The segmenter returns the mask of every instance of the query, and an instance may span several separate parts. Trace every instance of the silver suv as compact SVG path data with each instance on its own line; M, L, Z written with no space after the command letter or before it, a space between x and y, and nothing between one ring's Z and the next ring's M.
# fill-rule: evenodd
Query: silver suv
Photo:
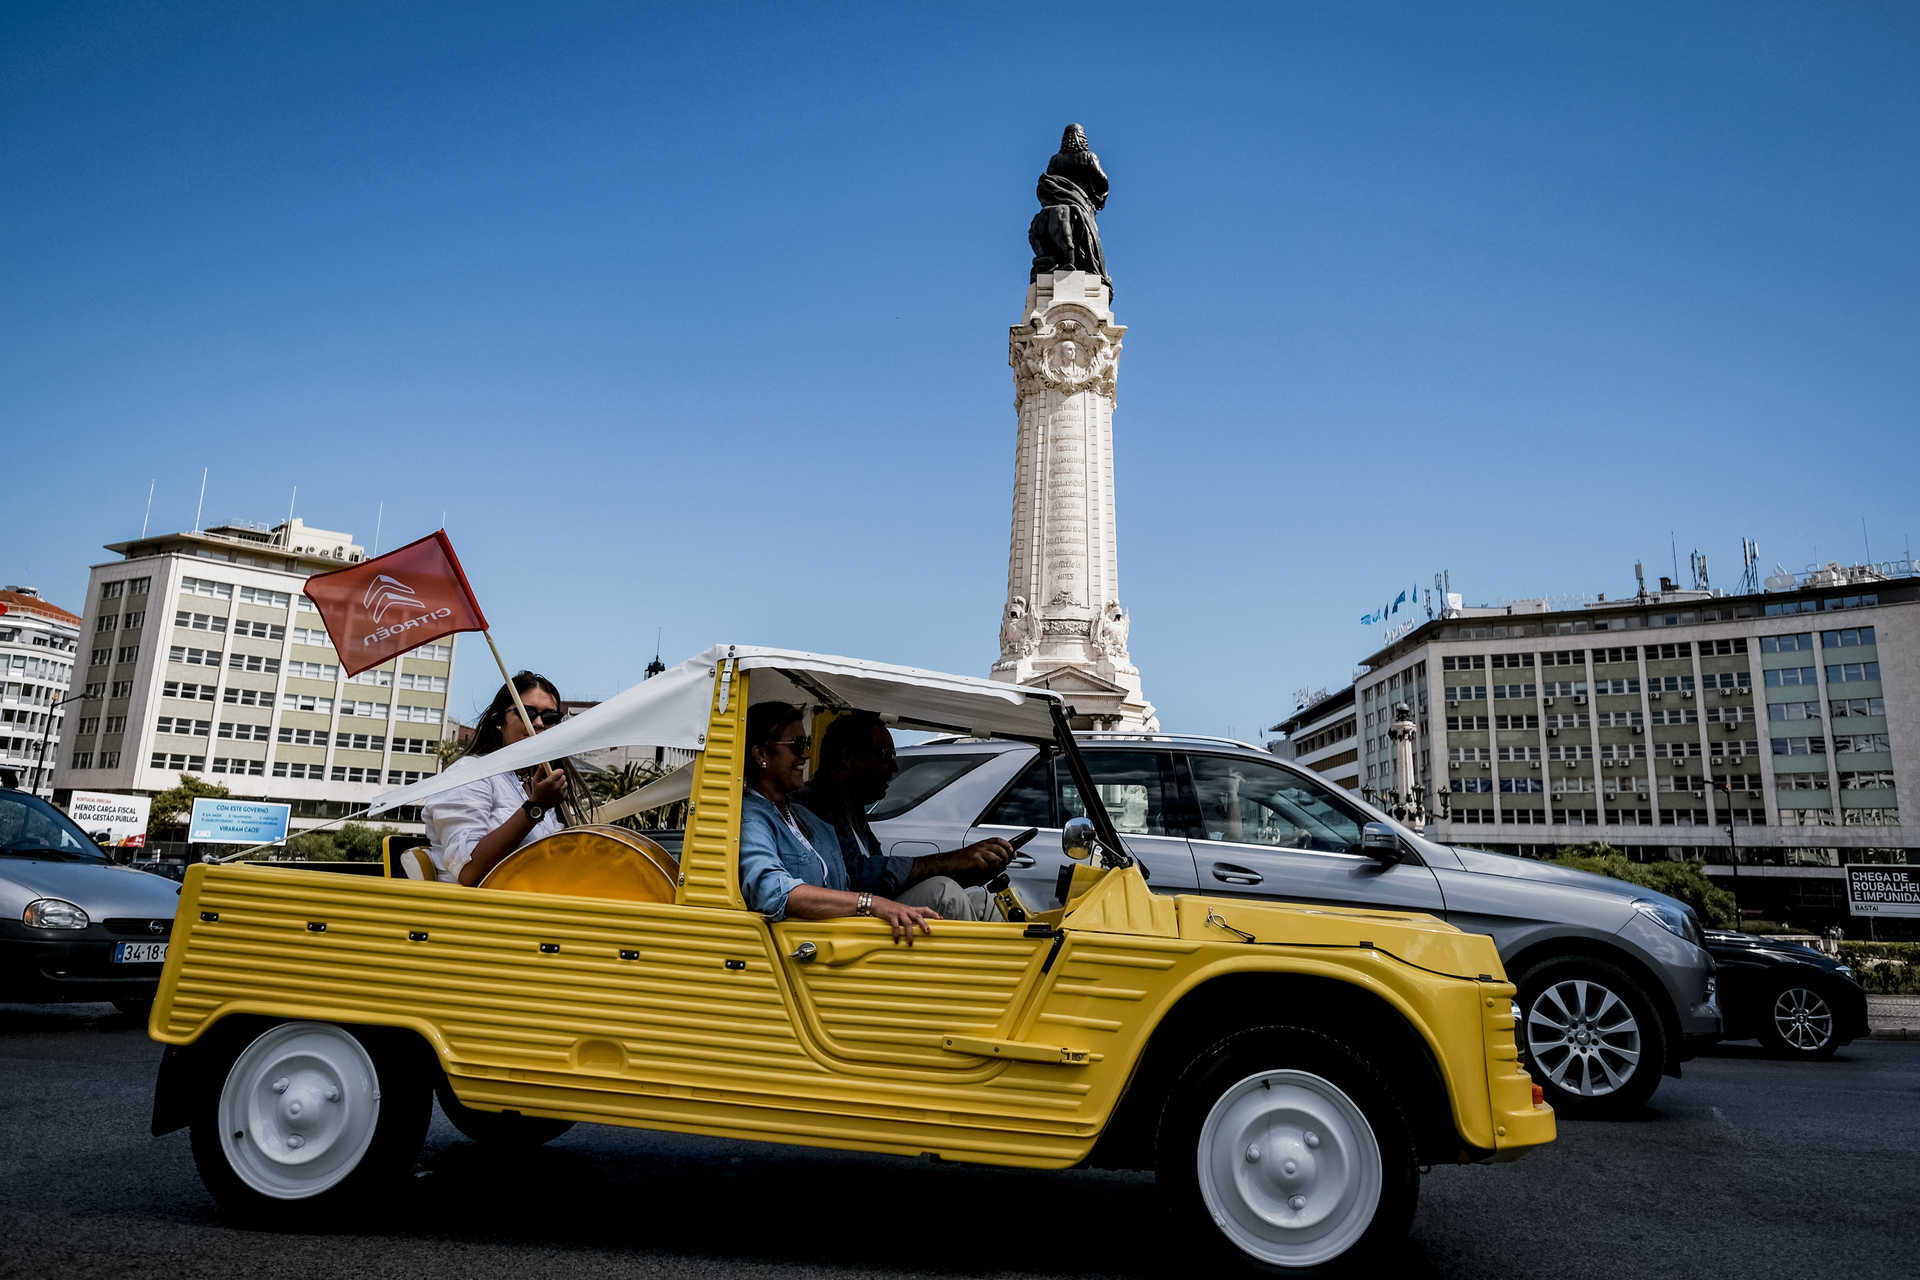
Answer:
M1569 1116L1629 1115L1648 1100L1661 1078L1722 1031L1712 965L1700 926L1687 905L1649 889L1517 857L1434 843L1321 778L1249 745L1215 739L1094 734L1080 737L1082 752L1105 807L1157 892L1248 896L1431 913L1464 930L1491 935L1518 993L1523 1019L1522 1051L1556 1109ZM1059 829L1083 809L1068 770L1037 744L997 740L941 739L899 751L899 773L869 816L886 852L913 857L1036 826L1044 833L1023 848L1009 871L1025 899L1034 906L1052 905L1061 870L1071 864L1060 850Z

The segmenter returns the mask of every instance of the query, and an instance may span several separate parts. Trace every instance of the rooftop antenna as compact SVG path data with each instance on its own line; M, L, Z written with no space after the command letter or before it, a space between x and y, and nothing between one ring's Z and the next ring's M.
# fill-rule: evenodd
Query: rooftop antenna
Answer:
M295 506L297 501L297 485L294 485L292 491L287 518L287 523L290 530L294 515Z
M1757 541L1742 537L1743 574L1740 589L1742 594L1759 594L1760 584L1758 570L1759 555Z
M1869 565L1873 563L1868 536L1867 523L1864 516L1861 519L1862 526L1863 546L1866 554L1865 561Z
M1677 562L1677 536L1674 531L1670 530L1670 550L1672 558L1673 576L1674 581L1678 582L1679 576Z
M644 669L644 679L650 679L664 672L666 668L660 656L661 640L663 633L663 627L657 628L656 645L656 654L654 658Z
M203 476L199 499L196 506L196 514L193 532L198 533L200 529L206 484L207 480L208 468L203 467Z
M143 521L141 533L142 538L146 538L151 511L151 507L156 481L150 478L150 484Z
M374 540L373 554L378 557L379 551L384 512L384 501L380 500L376 523L376 532Z
M1639 603L1645 604L1647 595L1645 585L1644 570L1642 562L1636 561L1634 567L1637 585L1636 597Z
M1708 557L1697 548L1690 553L1690 566L1693 590L1710 590L1710 584L1708 566Z

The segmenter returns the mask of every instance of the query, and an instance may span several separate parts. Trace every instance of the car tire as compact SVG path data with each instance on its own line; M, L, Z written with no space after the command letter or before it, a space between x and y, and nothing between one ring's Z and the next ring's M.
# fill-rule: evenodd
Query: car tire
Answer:
M1789 1058L1819 1060L1832 1057L1839 1046L1837 1036L1838 1022L1832 1002L1818 984L1790 976L1771 988L1760 1009L1760 1040L1775 1053Z
M435 1083L435 1093L443 1113L456 1130L473 1142L489 1147L505 1149L532 1149L554 1140L572 1128L573 1121L526 1115L515 1112L493 1112L468 1107L459 1102L443 1076Z
M1295 1026L1269 1026L1238 1032L1197 1054L1176 1078L1161 1115L1156 1144L1156 1177L1174 1226L1173 1241L1193 1271L1187 1250L1196 1245L1220 1263L1262 1275L1312 1275L1350 1266L1404 1241L1418 1197L1418 1159L1405 1111L1385 1079L1352 1047L1325 1032Z
M330 1023L291 1020L230 1037L210 1048L207 1064L216 1074L196 1101L191 1126L192 1151L203 1182L226 1213L249 1225L315 1231L353 1222L342 1213L374 1203L405 1174L422 1146L431 1112L431 1092L423 1073L396 1040Z
M1569 1118L1615 1118L1637 1114L1657 1088L1665 1067L1668 1037L1664 1021L1642 986L1618 966L1596 958L1578 956L1553 959L1532 967L1517 981L1520 1022L1515 1034L1523 1061L1557 1112Z

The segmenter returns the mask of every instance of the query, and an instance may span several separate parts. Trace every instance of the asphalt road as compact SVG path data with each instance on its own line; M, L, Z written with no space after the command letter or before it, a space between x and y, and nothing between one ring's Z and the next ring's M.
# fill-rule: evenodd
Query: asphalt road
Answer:
M517 1158L492 1155L465 1141L438 1116L396 1220L342 1223L336 1234L283 1237L227 1227L194 1174L186 1135L148 1136L150 1090L159 1047L106 1006L0 1009L0 1275L136 1277L237 1276L683 1277L790 1275L1164 1275L1193 1261L1165 1236L1150 1180L1136 1175L1021 1173L589 1128ZM1559 1142L1509 1166L1436 1169L1425 1179L1407 1255L1394 1277L1550 1277L1565 1280L1681 1275L1913 1277L1920 1256L1920 1042L1864 1041L1825 1065L1775 1062L1751 1047L1726 1046L1662 1085L1648 1114L1631 1122L1563 1124Z

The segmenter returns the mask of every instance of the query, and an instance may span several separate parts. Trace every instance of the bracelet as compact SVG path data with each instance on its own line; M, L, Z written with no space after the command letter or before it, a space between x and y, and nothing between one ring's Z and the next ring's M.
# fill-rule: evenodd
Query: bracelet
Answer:
M863 892L858 895L854 914L863 917L872 915L872 904L873 896L871 892Z

